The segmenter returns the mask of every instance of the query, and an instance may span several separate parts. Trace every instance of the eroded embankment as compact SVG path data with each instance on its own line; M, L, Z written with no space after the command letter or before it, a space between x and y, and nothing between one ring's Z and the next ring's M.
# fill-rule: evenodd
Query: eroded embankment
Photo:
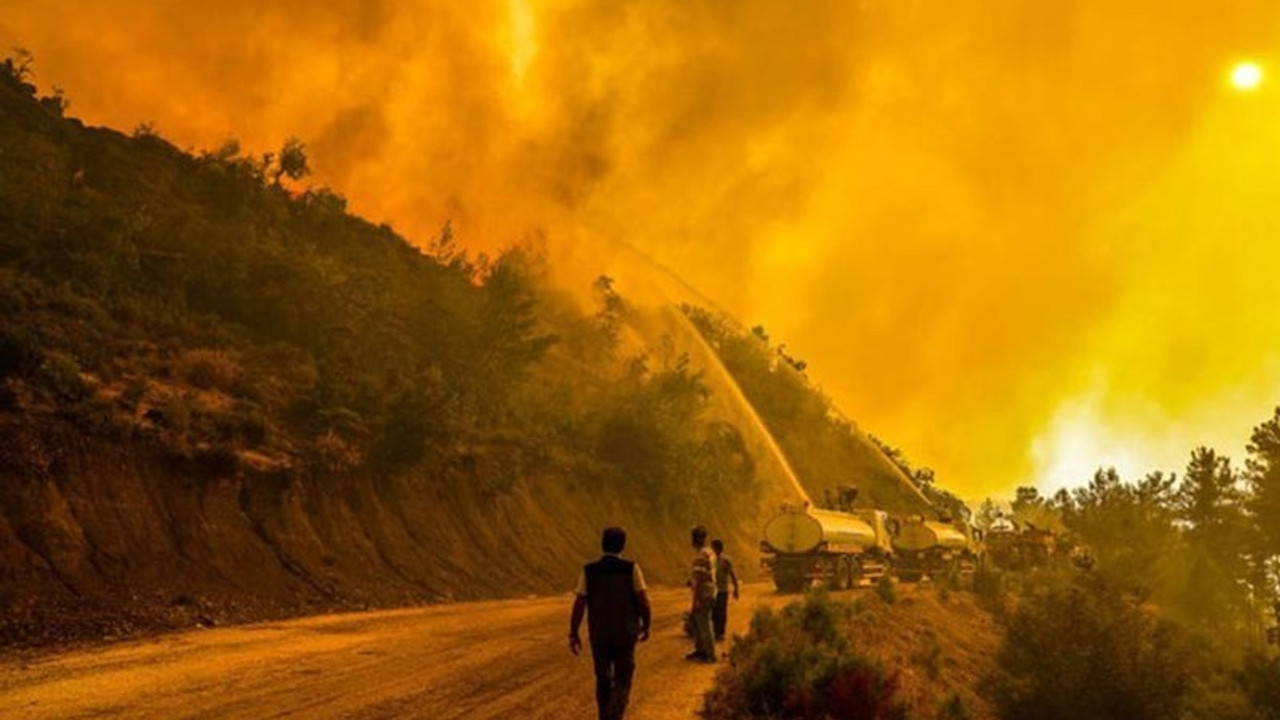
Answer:
M242 468L226 476L137 444L110 445L64 437L43 440L31 433L10 434L0 491L0 645L42 645L85 639L109 639L142 631L271 618L330 610L562 592L570 588L577 566L595 552L599 527L620 522L631 530L630 554L642 560L653 582L679 584L684 570L688 515L679 508L647 508L623 500L622 494L556 473L521 479L505 491L491 489L504 461L500 450L478 449L445 466L390 476L305 477L283 468ZM739 558L752 558L757 509L754 505L699 519L722 535ZM752 562L739 563L749 576Z

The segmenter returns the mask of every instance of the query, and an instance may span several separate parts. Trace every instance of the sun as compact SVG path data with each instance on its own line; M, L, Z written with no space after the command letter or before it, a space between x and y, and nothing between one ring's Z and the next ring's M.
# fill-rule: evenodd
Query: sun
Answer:
M1250 92L1258 88L1263 79L1263 69L1256 63L1247 61L1239 63L1233 67L1230 73L1230 81L1233 87L1242 92Z

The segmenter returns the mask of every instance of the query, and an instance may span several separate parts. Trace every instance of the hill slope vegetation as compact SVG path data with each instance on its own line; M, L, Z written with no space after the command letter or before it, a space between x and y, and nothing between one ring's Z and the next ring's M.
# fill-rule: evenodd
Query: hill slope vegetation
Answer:
M657 582L682 582L687 528L705 523L741 558L753 557L762 516L791 496L714 381L662 310L635 308L605 276L577 296L553 288L541 249L523 245L492 259L462 252L446 226L425 253L389 229L349 215L337 193L302 187L307 158L296 140L269 156L245 156L234 143L199 155L178 150L145 126L128 135L68 119L61 96L39 98L21 63L0 64L0 497L0 644L29 644L352 607L561 591L570 585L576 564L595 553L599 527L618 522L631 529L630 549Z

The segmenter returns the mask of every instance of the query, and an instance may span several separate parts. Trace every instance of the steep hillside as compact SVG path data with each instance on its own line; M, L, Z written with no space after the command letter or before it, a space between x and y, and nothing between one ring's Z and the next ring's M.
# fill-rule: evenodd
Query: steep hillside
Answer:
M495 258L468 256L445 227L424 253L389 229L349 215L339 194L305 187L306 150L291 140L274 156L245 156L235 144L193 156L142 127L129 136L67 118L61 97L40 97L14 64L0 64L0 620L0 643L27 644L354 607L563 591L607 524L622 523L632 532L631 550L658 583L683 582L688 527L705 523L753 573L759 526L778 505L847 481L863 486L867 503L916 512L925 506L902 473L809 387L775 371L767 349L737 355L695 315L632 303L607 276L575 294L550 283L550 261L538 246L519 246Z
M494 259L467 257L445 229L426 255L388 229L345 214L342 197L289 181L306 167L297 145L275 158L245 157L235 146L193 157L142 128L131 136L65 119L60 98L40 98L9 64L0 75L0 627L0 643L36 643L348 607L564 591L577 565L596 551L599 527L618 522L632 530L630 549L657 582L682 582L689 526L704 522L741 557L753 557L761 514L789 497L704 374L705 362L673 349L682 344L646 318L663 314L632 307L602 278L593 308L549 287L538 248L519 248Z

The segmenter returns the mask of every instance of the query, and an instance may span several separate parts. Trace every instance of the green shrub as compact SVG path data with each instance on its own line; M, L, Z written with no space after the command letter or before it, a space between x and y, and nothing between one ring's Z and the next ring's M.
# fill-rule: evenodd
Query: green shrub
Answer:
M261 408L251 403L237 403L232 411L236 422L237 435L245 442L251 446L258 446L266 443L270 435L270 423Z
M10 329L0 329L0 381L10 377L28 375L39 367L40 353L37 342L26 330Z
M1251 653L1245 660L1242 670L1237 674L1237 682L1259 715L1266 720L1280 720L1280 657L1269 657L1256 653Z
M365 420L360 414L346 407L338 407L324 408L315 413L317 422L323 430L337 432L347 436L362 434L366 429Z
M906 717L906 705L897 699L898 683L896 675L885 673L879 665L856 653L841 627L853 612L850 604L835 602L818 592L777 612L765 607L758 609L752 619L749 633L733 645L730 655L730 668L718 678L716 687L706 696L702 715L710 720L726 720L740 718L773 718L797 720L894 720Z
M179 396L171 396L158 408L154 408L147 413L148 418L157 424L179 434L185 433L190 429L192 416L190 405L187 400Z
M957 694L953 693L946 702L942 705L937 714L937 720L970 720L972 715L961 697Z
M973 576L973 591L979 602L990 611L998 612L1003 610L1006 592L1003 572L986 567L980 567Z
M46 352L40 367L40 375L45 385L59 400L71 402L82 400L88 396L90 388L87 382L82 378L80 365L74 358L67 354L55 351Z
M130 418L123 413L113 399L101 393L91 396L67 405L63 412L88 434L115 439L126 436L132 425Z
M14 48L13 54L0 61L0 76L16 85L26 85L33 73L32 68L34 61L31 52L24 48Z
M887 574L880 577L876 584L875 590L878 597L884 602L888 604L893 604L897 602L898 598L895 581Z
M218 440L229 443L241 441L248 446L253 447L265 444L270 434L269 422L260 407L253 403L238 400L228 411L214 413L212 419L213 426Z
M128 405L135 407L144 398L149 390L149 383L146 378L139 377L129 380L122 390L121 397Z
M39 103L42 108L60 118L64 116L70 105L62 88L55 86L52 90L51 94L40 98Z
M88 321L95 324L105 324L108 320L108 315L98 303L75 291L69 283L64 281L49 290L48 302L51 309L57 311L63 315Z
M1043 576L1038 586L1028 588L1011 618L998 658L1002 674L995 684L995 698L1003 719L1072 720L1082 717L1097 720L1174 720L1182 716L1190 687L1193 656L1181 631L1096 576Z
M335 432L330 431L312 440L311 452L308 454L313 468L323 473L341 473L349 471L359 466L362 461L362 457L357 449Z
M1197 675L1182 715L1185 720L1267 720L1267 715L1251 703L1248 695L1232 675L1219 672L1223 667L1197 667Z
M923 670L928 678L932 680L937 680L941 672L942 656L942 647L935 634L927 630L919 647L912 653L912 661Z
M195 387L206 390L215 389L227 389L232 387L240 374L240 368L230 355L222 351L201 349L184 352L179 361L179 376Z
M966 579L958 567L951 567L943 572L938 574L935 580L938 588L942 591L957 591L964 588Z
M159 139L160 135L154 123L149 121L136 124L132 133L132 137L136 139Z

